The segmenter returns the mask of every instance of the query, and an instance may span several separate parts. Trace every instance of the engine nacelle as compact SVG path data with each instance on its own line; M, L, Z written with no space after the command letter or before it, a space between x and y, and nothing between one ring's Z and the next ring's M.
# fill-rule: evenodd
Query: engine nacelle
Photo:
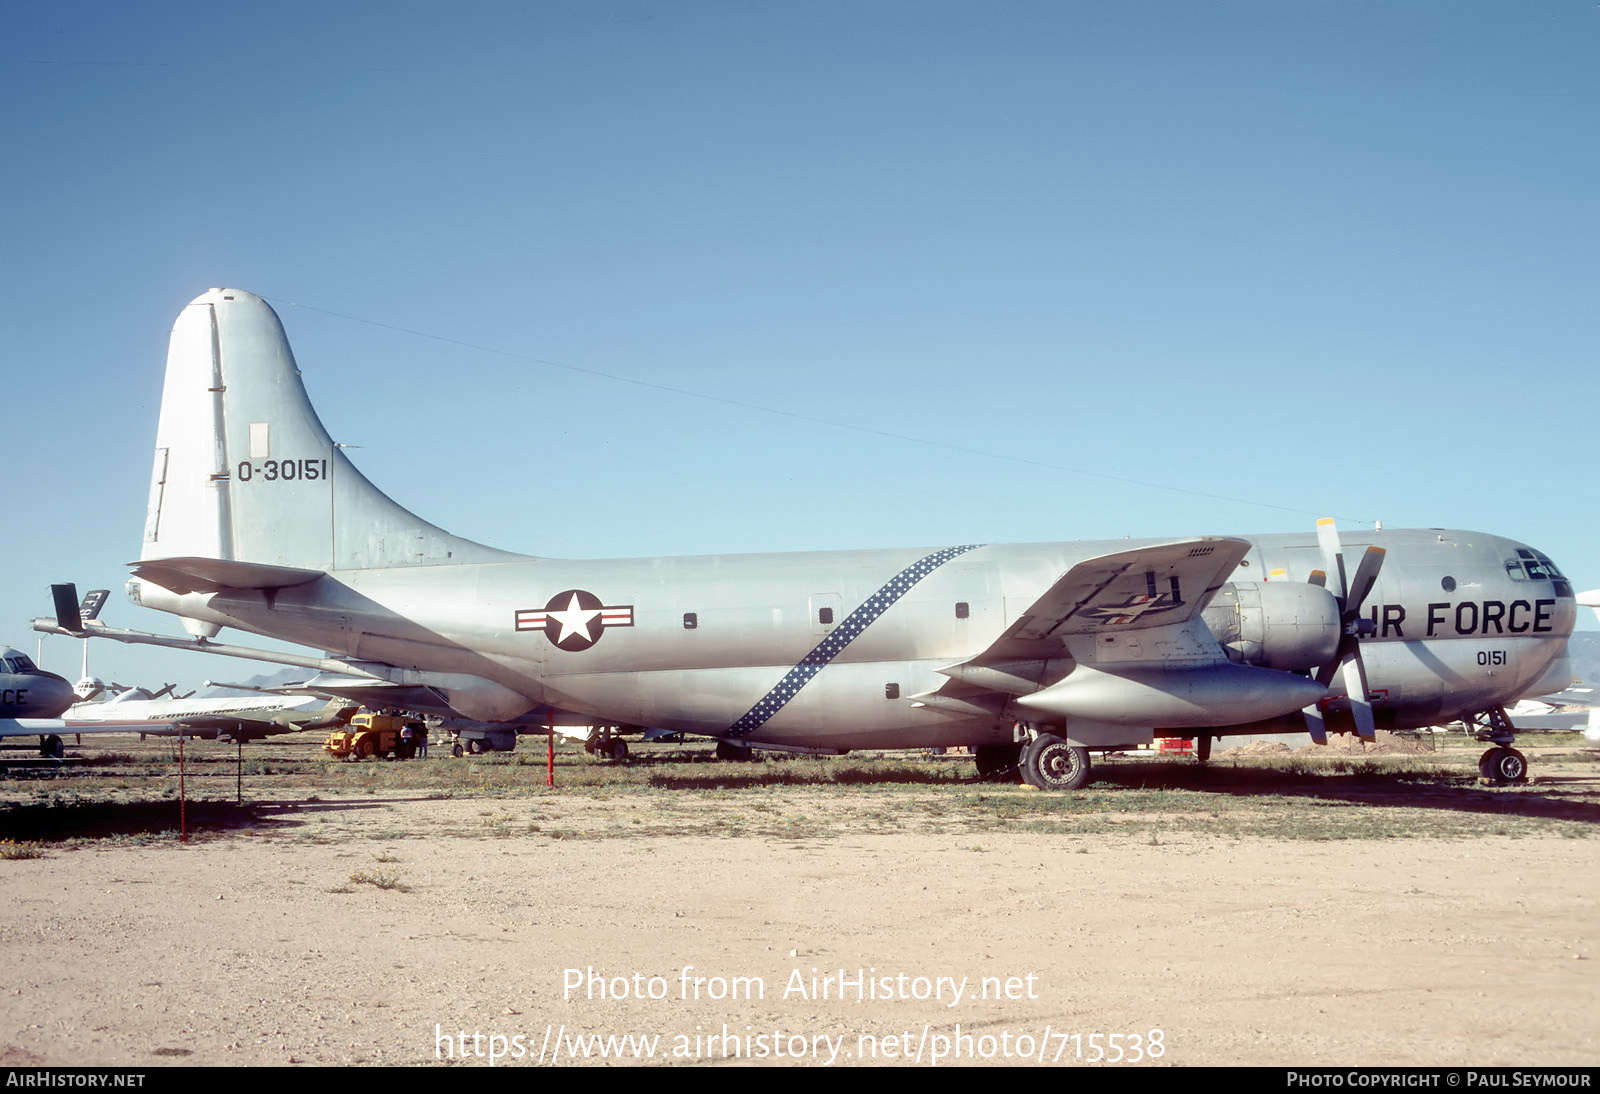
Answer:
M1300 670L1318 667L1332 660L1337 652L1342 630L1338 601L1325 587L1297 581L1224 583L1201 616L1232 661L1282 670Z

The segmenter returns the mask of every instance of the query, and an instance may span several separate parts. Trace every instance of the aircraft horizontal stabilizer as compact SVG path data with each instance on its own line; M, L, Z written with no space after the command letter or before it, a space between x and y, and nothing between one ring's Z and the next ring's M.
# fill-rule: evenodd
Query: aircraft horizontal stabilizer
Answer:
M176 593L214 592L224 589L260 589L290 587L308 583L324 575L324 571L200 557L178 557L146 561L131 564L134 575Z

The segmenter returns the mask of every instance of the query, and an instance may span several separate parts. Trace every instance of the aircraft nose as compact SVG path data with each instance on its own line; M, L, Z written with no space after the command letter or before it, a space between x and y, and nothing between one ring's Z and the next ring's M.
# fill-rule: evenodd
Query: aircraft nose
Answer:
M48 708L47 712L39 713L39 717L55 717L62 713L76 701L77 697L72 685L61 676L51 673L41 673L36 683L30 684L31 688L36 690L36 705L43 711Z

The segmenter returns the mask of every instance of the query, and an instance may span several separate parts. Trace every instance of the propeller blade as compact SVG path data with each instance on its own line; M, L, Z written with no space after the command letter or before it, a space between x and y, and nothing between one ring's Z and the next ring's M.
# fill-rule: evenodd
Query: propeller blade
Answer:
M1375 737L1375 718L1367 690L1365 671L1360 652L1360 635L1371 631L1360 619L1361 608L1374 587L1385 556L1385 550L1374 545L1367 548L1353 575L1348 578L1339 534L1333 518L1320 518L1317 523L1317 536L1324 569L1312 571L1307 583L1327 588L1337 598L1345 633L1332 660L1318 668L1315 677L1318 683L1329 687L1337 674L1342 676L1357 734L1367 741ZM1319 743L1326 743L1326 722L1321 708L1308 708L1304 711L1310 736Z
M1372 707L1367 694L1364 666L1361 660L1358 645L1353 643L1351 651L1344 660L1342 666L1344 681L1358 735L1369 742L1375 738L1375 723Z
M1322 745L1327 745L1327 737L1326 726L1320 706L1314 705L1303 709L1303 713L1306 723L1308 733L1315 744Z
M1317 523L1318 541L1326 574L1328 579L1328 588L1340 601L1342 609L1346 593L1345 571L1343 561L1341 541L1333 518L1320 518Z
M1365 741L1370 742L1375 739L1375 723L1373 709L1370 703L1365 701L1357 702L1352 701L1351 709L1355 722L1358 736Z
M1346 617L1359 613L1365 599L1370 593L1375 583L1386 553L1384 549L1374 546L1369 546L1363 556L1350 585L1345 607Z

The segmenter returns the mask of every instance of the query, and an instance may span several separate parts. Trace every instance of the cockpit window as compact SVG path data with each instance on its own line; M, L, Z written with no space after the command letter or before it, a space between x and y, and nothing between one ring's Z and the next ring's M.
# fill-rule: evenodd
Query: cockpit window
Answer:
M1505 565L1508 575L1514 580L1549 580L1555 583L1557 596L1571 596L1570 585L1555 564L1546 556L1539 552L1519 547L1516 558L1507 559Z

